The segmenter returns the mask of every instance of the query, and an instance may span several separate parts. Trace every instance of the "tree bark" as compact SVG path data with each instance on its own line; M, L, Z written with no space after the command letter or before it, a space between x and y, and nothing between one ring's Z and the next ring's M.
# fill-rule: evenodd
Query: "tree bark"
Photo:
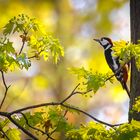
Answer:
M130 100L129 117L129 121L130 123L132 119L134 119L138 121L140 121L140 113L134 112L131 111L132 107L135 102L135 97L136 99L139 95L140 97L140 72L137 70L136 65L134 58L133 58L131 62L131 76L130 93ZM130 0L130 16L131 32L131 42L135 43L136 45L139 39L140 41L140 0Z

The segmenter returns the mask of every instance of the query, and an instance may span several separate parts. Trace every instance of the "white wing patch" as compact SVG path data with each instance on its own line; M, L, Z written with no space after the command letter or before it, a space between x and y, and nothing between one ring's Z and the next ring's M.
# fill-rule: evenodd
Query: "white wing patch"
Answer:
M107 50L112 47L111 46L110 43L104 50L106 51Z

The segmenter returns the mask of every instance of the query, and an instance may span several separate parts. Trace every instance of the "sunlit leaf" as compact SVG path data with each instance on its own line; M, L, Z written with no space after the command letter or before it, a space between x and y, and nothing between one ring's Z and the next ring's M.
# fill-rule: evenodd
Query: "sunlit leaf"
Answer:
M24 68L28 70L28 69L31 65L31 61L30 61L25 53L23 53L17 57L17 61L19 64L21 69Z
M9 138L11 139L9 140L21 140L20 136L21 134L21 133L18 129L12 128L14 129L9 129L6 133L6 134L8 137Z
M61 46L59 41L51 36L47 35L42 35L44 36L40 37L37 38L33 36L31 36L31 38L29 42L29 46L34 50L35 54L37 54L41 56L43 56L44 60L48 60L48 59L51 55L53 59L56 64L57 62L60 58L62 56L64 56L64 51L62 46Z
M76 75L79 77L77 78L82 78L85 80L83 81L85 86L86 86L87 90L87 91L92 90L96 93L99 88L105 85L106 82L108 78L109 78L109 80L111 83L112 81L111 77L110 79L109 77L110 77L111 74L108 73L104 74L96 72L94 73L90 71L85 70L83 67L81 68L71 68L70 71L71 72Z
M15 24L12 19L8 22L10 23L7 23L4 27L4 29L3 34L6 35L11 34L12 30L13 32L14 24Z

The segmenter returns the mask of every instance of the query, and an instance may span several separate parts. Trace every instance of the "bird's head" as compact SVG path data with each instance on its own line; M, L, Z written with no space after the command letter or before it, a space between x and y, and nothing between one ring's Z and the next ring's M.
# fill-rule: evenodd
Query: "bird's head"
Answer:
M100 43L101 47L102 45L105 50L112 47L113 45L113 44L110 38L106 37L102 37L101 39L93 39L97 42Z

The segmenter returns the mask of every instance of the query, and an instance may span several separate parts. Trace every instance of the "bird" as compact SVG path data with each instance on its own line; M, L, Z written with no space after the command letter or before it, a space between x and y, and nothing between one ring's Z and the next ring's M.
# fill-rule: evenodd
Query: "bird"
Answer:
M110 38L106 37L102 37L101 39L93 39L97 42L104 48L104 53L106 61L108 65L113 72L116 78L121 84L124 90L126 90L127 93L130 99L130 94L129 90L127 86L128 75L128 71L126 65L122 66L121 65L119 60L120 60L119 56L115 56L113 55L114 51L112 50L113 44L112 40Z

